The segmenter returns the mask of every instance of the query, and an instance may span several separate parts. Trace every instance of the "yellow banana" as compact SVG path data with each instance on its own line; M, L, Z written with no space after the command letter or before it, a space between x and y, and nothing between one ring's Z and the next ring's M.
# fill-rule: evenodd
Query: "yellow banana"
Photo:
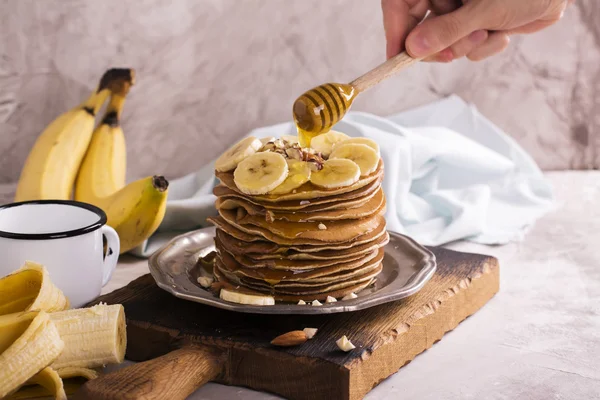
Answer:
M125 186L126 170L126 149L125 138L120 123L124 102L129 89L133 82L123 82L120 88L112 93L106 112L99 125L93 133L90 145L80 168L75 187L75 200L95 204L101 199L111 195Z
M94 126L96 113L104 103L114 82L130 78L130 69L111 69L104 74L96 90L81 104L58 117L40 134L26 160L20 176L14 201L20 201L44 199L71 199L73 188L78 171L90 142Z
M94 132L91 143L83 162L77 178L75 190L75 199L98 206L106 212L109 226L113 227L119 235L121 243L121 253L125 253L142 243L158 228L164 216L166 205L168 182L162 176L147 177L125 186L126 154L125 141L120 121L126 95L133 82L125 82L119 87L113 89L110 101L101 123Z
M116 230L120 238L121 254L135 248L154 233L162 221L165 213L168 193L168 182L163 176L153 176L138 180L129 184L111 196L102 200L98 206L104 210L108 217L108 224Z

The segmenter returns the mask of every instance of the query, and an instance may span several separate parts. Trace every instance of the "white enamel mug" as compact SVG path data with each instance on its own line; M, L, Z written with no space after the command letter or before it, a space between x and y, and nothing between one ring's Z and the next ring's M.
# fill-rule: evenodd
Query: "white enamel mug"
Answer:
M81 307L98 296L103 286L109 281L118 261L120 246L119 237L113 229L105 225L107 221L106 214L100 209L89 204L73 201L51 200L41 200L7 204L0 207L0 276L6 276L21 267L25 261L32 261L44 265L48 271L52 281L68 298L72 308ZM104 255L103 236L107 239L107 251Z

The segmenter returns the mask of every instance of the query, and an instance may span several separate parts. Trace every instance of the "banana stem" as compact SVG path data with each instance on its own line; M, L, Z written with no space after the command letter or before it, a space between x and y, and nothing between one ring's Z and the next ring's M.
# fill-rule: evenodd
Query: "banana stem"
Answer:
M156 175L152 177L152 181L153 187L158 190L156 191L162 192L166 191L168 189L169 183L166 178L163 177L165 176L156 176Z
M110 127L117 128L120 124L121 116L123 109L125 100L125 96L118 94L113 94L110 99L109 105L108 105L104 116L101 122L103 124L109 125Z
M95 116L106 100L109 94L116 94L124 97L128 94L129 89L135 82L135 70L131 69L118 68L114 68L106 71L103 75L95 92L80 106L92 115Z

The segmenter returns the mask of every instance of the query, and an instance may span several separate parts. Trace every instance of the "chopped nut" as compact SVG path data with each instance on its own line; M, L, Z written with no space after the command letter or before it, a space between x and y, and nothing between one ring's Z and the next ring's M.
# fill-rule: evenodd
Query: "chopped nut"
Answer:
M295 160L302 161L303 157L302 151L300 149L296 148L289 148L285 150L288 157Z
M314 328L306 328L303 330L307 337L307 339L312 339L315 335L317 333L318 329Z
M321 304L318 300L314 300L312 303L312 306L322 306L322 302Z
M275 221L275 215L272 211L268 210L266 212L265 218L267 222L271 223Z
M322 230L326 230L327 228L327 226L325 224L321 223L318 224L318 229Z
M350 342L346 336L346 335L343 336L335 342L336 343L339 349L345 352L349 352L350 350L355 349L355 346Z
M302 344L308 340L307 336L305 332L300 330L295 330L297 331L292 331L279 336L272 340L271 343L273 345L283 347L287 347L294 346Z
M354 299L358 297L354 292L352 292L342 298L342 300L349 300Z
M315 160L305 160L307 163L312 172L316 172L321 170L323 167L323 163Z
M306 302L303 300L298 300L300 301L296 304L299 305L306 305Z
M337 299L331 296L327 296L326 301L326 303L330 303L337 302Z
M212 284L214 280L213 278L204 276L201 276L197 278L197 282L204 288L209 288Z

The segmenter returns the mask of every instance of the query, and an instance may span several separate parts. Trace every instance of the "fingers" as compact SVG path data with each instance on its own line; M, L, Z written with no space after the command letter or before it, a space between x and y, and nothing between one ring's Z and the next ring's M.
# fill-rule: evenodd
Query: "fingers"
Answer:
M426 19L426 20L409 33L406 42L406 49L410 55L416 58L425 58L441 51L449 47L478 29L478 24L485 23L485 16L479 15L476 17L472 15L472 2L468 2L457 10L447 14Z
M449 62L455 59L462 58L473 51L488 39L488 30L478 30L461 39L448 48L424 60L424 61L445 62Z
M403 50L405 41L408 34L426 14L428 6L427 0L382 0L383 22L386 39L386 52L387 58L397 55Z
M494 32L490 33L488 39L482 44L467 54L467 58L473 61L480 61L503 51L506 49L510 42L510 37L506 33L502 32Z
M383 22L387 44L386 49L386 53L388 58L400 52L402 48L402 44L408 31L408 20L407 16L408 12L408 7L407 3L401 0L382 0Z

